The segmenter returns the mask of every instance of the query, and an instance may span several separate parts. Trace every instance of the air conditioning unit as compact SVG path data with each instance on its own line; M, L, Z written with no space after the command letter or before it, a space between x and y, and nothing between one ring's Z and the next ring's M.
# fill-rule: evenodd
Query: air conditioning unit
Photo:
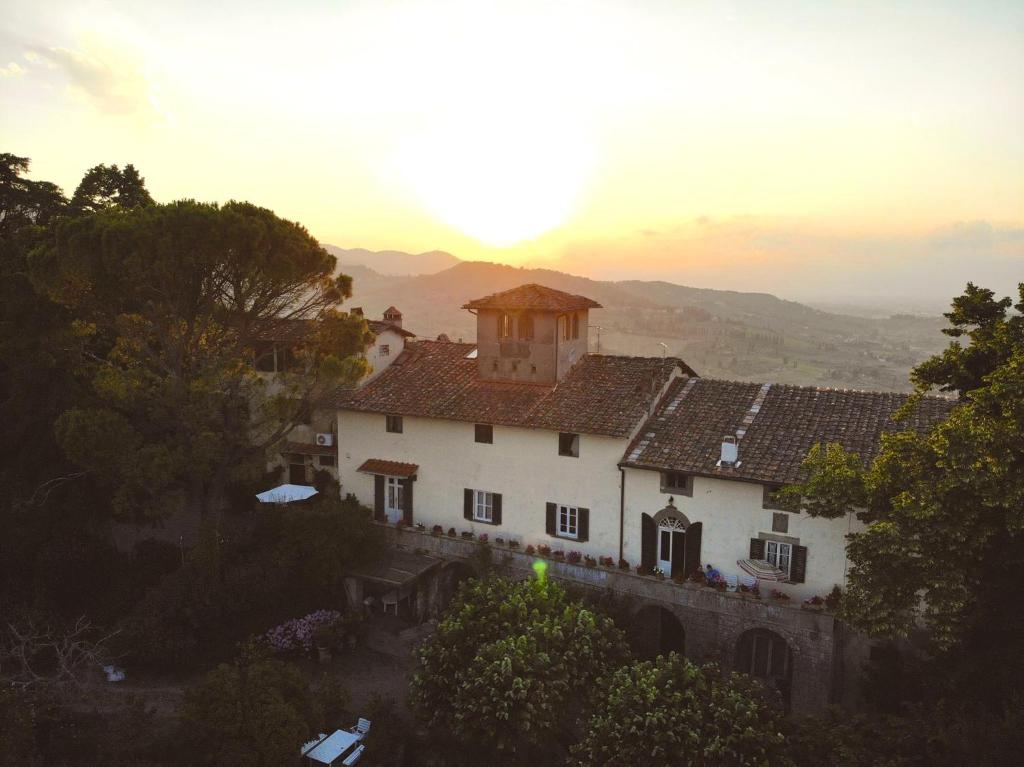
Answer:
M319 446L333 446L333 434L329 433L316 433L316 444Z

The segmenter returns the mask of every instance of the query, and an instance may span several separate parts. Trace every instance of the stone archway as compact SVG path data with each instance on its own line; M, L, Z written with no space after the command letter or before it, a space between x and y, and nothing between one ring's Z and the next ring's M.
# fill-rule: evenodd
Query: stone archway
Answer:
M681 622L675 614L666 608L656 605L646 605L639 609L634 616L629 634L629 641L636 655L646 661L673 651L685 655L685 632Z
M736 641L735 670L759 678L766 684L779 690L787 709L789 705L793 664L791 647L785 638L773 631L763 628L755 628L743 632Z

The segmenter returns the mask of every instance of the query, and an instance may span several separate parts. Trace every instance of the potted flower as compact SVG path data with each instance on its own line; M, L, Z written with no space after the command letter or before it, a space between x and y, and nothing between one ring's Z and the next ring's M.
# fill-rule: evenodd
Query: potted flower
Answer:
M587 568L592 568L596 567L598 563L596 559L589 555L584 556L584 563Z
M582 557L581 552L574 550L567 553L565 558L567 562L573 564L577 564L581 561Z
M505 545L505 541L503 537L496 537L495 542L496 546L503 546Z
M618 563L619 569L625 571L629 571L630 567L630 563L625 558L620 558Z
M420 532L421 532L425 531L426 527L422 523L418 523L415 525L415 529Z
M518 549L520 546L519 540L511 539L509 541L509 547L512 549Z
M442 526L436 524L432 527L431 534L436 537L443 535L443 530Z
M552 552L551 547L548 545L542 544L538 546L538 552L540 556L547 558L551 556Z
M636 574L641 575L646 575L650 573L650 569L641 564L638 564L635 569L636 570Z
M652 569L651 573L656 579L661 580L665 580L665 572L660 568L656 567Z
M487 533L482 533L476 538L479 542L487 545L489 541L489 537Z
M525 549L525 553L530 556L534 556L536 551L535 547L531 544L527 545Z
M456 528L452 527L448 529L447 533L448 537L455 538L457 534L455 529Z
M825 601L822 597L815 595L804 600L803 604L801 605L802 609L818 612L822 611L825 605Z
M463 531L461 534L462 539L466 540L470 540L470 541L474 539L474 534L470 531Z
M672 581L677 584L682 585L686 579L683 573L676 573L671 576Z
M771 598L780 601L789 601L790 599L789 595L777 589L773 589L770 594Z
M552 551L552 557L556 560L561 561L565 561L565 554L563 550Z

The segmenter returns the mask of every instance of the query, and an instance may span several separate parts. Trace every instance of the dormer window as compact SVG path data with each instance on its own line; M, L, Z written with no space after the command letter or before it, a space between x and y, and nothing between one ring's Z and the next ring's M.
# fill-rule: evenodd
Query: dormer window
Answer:
M507 313L501 313L498 318L498 324L499 338L506 339L512 338L513 332L513 323L512 316Z
M519 340L532 340L534 337L534 323L533 316L528 313L523 313L519 319Z

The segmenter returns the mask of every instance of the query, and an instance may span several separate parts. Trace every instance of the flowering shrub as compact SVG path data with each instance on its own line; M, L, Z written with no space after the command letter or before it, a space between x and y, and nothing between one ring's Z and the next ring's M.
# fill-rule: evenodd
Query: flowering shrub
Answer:
M303 617L290 620L268 631L264 637L274 650L280 652L286 652L297 650L311 651L314 644L314 635L320 627L330 625L342 618L341 612L332 610L319 610Z
M582 557L581 553L577 551L573 550L568 553L565 558L567 562L575 564L579 563L581 561Z
M531 544L525 548L525 553L528 555L532 556L534 555L536 551L535 547Z

